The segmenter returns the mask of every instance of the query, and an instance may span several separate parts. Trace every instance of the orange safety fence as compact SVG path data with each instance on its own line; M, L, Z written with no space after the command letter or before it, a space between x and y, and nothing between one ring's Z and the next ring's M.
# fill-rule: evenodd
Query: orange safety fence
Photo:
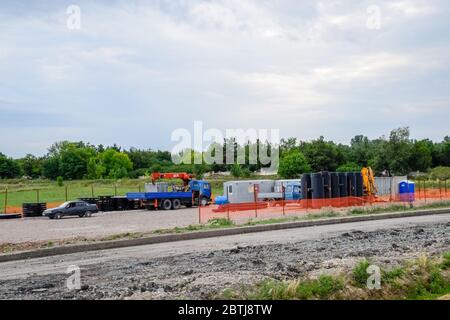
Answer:
M22 213L23 209L22 207L14 206L7 206L5 212L2 213L11 214ZM50 202L52 203L47 203L47 208L55 208L62 204L64 202Z
M406 208L410 203L419 205L430 202L450 200L450 191L441 189L426 189L416 193L378 196L348 197L320 199L260 201L235 204L225 204L219 205L213 204L199 208L199 223L206 223L213 219L228 219L240 223L255 219L277 218L285 216L304 215L320 211L325 208L335 209L338 211L356 207L375 206L387 206L391 204L403 204Z

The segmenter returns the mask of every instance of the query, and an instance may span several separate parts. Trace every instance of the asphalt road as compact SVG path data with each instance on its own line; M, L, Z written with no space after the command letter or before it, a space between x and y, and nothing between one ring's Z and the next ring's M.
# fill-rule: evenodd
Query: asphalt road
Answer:
M215 238L201 239L124 248L73 254L11 262L0 263L0 280L11 279L24 279L30 276L58 274L65 273L69 265L79 265L82 269L89 269L90 266L117 261L121 261L141 259L150 260L195 253L212 252L223 250L229 250L238 247L259 246L295 243L303 241L318 241L339 236L343 234L357 230L365 233L390 229L423 226L428 227L438 224L450 224L450 214L441 214L439 215L425 216L391 219L320 226L237 235ZM444 241L449 241L449 233L445 232Z

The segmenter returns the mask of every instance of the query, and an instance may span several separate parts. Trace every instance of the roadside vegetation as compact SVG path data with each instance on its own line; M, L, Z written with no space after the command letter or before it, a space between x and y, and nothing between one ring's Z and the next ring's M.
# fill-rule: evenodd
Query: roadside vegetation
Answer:
M353 269L339 275L329 275L323 274L316 278L307 278L280 280L268 278L249 288L227 289L217 298L228 299L271 300L288 300L299 299L303 300L316 299L406 299L413 300L436 299L450 293L450 252L446 252L436 257L421 256L417 259L404 261L400 266L389 269L381 269L381 284L380 289L368 289L367 284L369 275L366 269L372 264L368 259L364 259L357 263Z

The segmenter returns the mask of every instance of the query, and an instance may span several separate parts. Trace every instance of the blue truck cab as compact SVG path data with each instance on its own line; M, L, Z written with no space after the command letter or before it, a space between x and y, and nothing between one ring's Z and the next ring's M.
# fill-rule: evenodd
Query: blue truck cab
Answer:
M200 195L209 199L211 198L211 187L210 183L202 180L193 180L189 182L189 187L190 191L194 193L198 193Z
M207 206L211 201L211 187L210 183L202 180L190 180L187 188L173 189L170 191L166 190L163 192L139 192L127 193L127 198L130 200L141 200L147 209L159 209L163 210L178 209L182 207L180 206L191 207L196 205Z
M299 183L287 183L286 187L285 185L285 189L284 196L285 200L300 200L301 198L302 193L301 192L301 184Z

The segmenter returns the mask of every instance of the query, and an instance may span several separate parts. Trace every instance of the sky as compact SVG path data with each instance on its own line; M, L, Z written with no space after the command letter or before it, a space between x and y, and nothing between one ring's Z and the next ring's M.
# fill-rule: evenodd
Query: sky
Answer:
M219 0L215 1L173 0L135 1L21 1L1 0L0 8L0 152L16 158L27 154L44 155L52 142L64 140L83 141L97 144L170 150L177 144L170 139L173 132L181 127L193 132L194 121L202 121L204 128L225 129L279 129L281 136L308 140L320 137L347 144L354 135L363 134L375 139L395 128L409 126L414 139L428 138L438 141L450 133L450 2L446 0L341 1L253 0Z

